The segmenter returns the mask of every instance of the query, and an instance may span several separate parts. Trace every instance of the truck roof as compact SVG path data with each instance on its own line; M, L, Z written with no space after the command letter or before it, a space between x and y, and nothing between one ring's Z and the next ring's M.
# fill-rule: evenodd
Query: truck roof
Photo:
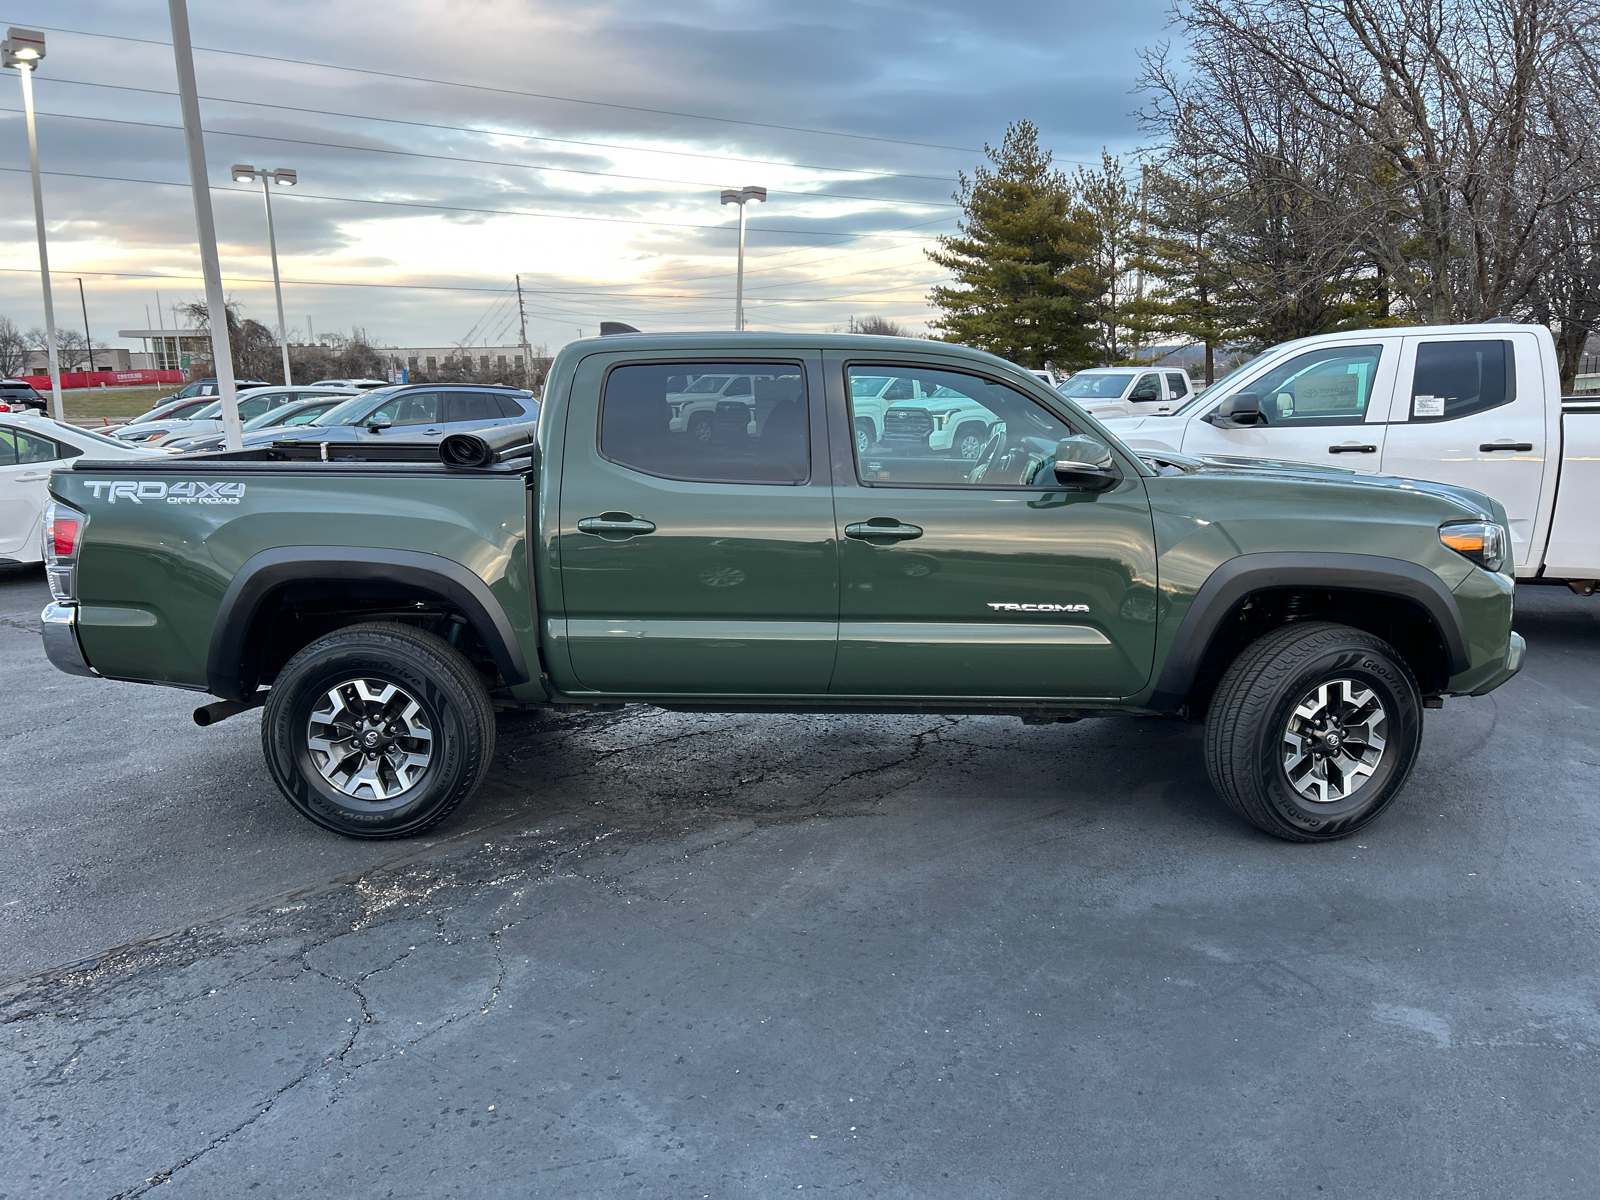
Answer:
M588 353L626 351L692 351L727 352L731 350L778 351L841 350L892 355L910 352L935 352L974 358L1027 374L1028 370L995 355L956 343L930 339L858 334L809 334L768 331L708 331L623 334L612 334L576 340L563 347L562 352Z

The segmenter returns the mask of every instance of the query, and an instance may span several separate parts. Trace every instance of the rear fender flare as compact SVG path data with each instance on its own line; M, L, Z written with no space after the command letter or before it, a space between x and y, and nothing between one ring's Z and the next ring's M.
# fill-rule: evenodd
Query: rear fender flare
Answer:
M1184 707L1205 654L1223 620L1246 596L1259 591L1298 587L1320 590L1357 592L1392 597L1418 604L1442 638L1452 675L1467 670L1471 661L1463 619L1453 593L1435 573L1412 562L1382 556L1327 552L1285 552L1243 554L1220 564L1204 582L1178 628L1148 707L1169 713Z
M437 555L412 551L331 546L294 546L263 550L246 561L234 577L219 605L208 652L207 667L208 691L226 699L241 700L257 686L244 660L247 636L266 597L281 585L315 580L401 583L434 592L456 607L477 631L506 682L515 685L532 679L526 659L502 606L479 576L460 564Z

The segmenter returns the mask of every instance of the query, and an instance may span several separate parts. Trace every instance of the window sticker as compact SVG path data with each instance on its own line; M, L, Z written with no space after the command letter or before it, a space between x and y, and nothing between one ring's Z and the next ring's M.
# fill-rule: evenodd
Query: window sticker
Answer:
M1432 395L1415 395L1413 401L1412 416L1417 418L1428 417L1440 417L1444 416L1445 397Z
M1360 381L1356 375L1347 373L1336 375L1305 375L1294 382L1295 408L1301 412L1346 412L1360 408Z

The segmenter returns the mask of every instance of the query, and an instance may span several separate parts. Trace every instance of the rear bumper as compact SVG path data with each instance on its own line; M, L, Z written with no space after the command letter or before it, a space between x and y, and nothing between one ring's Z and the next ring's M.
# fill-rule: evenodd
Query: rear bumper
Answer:
M1525 653L1525 640L1518 634L1511 631L1504 661L1500 669L1481 685L1473 690L1470 694L1476 696L1483 695L1497 688L1508 681L1519 672L1523 664Z
M42 638L47 657L58 670L68 674L95 677L100 674L87 663L77 636L78 607L74 604L51 603L41 612Z

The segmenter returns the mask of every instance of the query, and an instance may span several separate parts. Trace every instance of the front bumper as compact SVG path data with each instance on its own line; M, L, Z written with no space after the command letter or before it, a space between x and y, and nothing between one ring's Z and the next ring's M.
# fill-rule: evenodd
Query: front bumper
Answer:
M1476 696L1483 695L1499 687L1508 681L1520 671L1525 657L1525 640L1514 631L1510 633L1507 651L1502 667L1486 681L1469 694Z
M48 658L57 669L67 674L94 677L100 676L87 662L80 645L76 630L78 611L77 604L50 603L41 614L43 643Z

